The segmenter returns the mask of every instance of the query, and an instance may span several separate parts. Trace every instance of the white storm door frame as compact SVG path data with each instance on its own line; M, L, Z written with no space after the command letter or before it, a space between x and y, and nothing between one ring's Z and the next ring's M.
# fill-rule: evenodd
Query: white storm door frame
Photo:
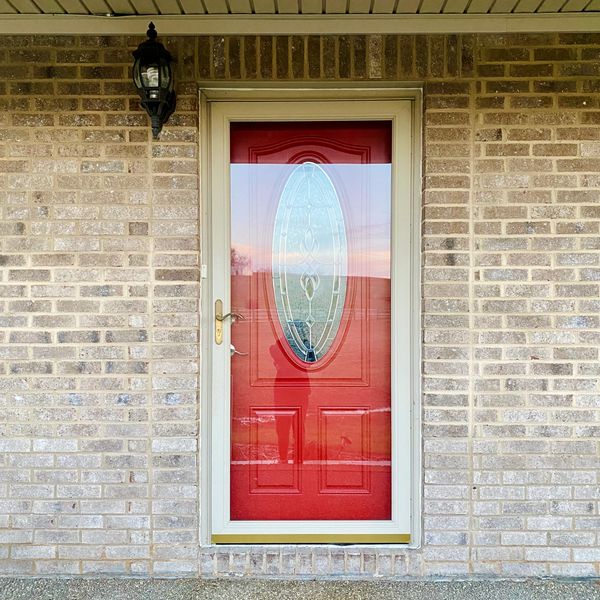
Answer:
M202 336L204 340L203 397L204 426L201 438L204 459L201 480L206 496L204 504L203 540L212 543L294 543L342 541L416 544L419 536L420 467L419 412L420 354L419 261L419 204L417 200L419 176L420 94L418 90L384 89L339 91L313 90L307 94L289 91L204 90L201 105L201 160L203 164L204 227L203 262L208 268L208 281L203 290ZM222 345L215 344L214 303L219 298L223 300L223 313L230 312L230 123L234 121L336 121L388 120L392 122L392 382L392 518L388 521L230 521L230 324L225 323Z

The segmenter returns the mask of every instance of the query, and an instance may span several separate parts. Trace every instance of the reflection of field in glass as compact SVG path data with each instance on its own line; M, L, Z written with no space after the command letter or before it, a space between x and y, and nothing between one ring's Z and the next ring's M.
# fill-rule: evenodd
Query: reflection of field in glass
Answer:
M359 321L370 323L372 331L380 333L372 338L371 348L366 349L361 346L361 337L357 335L346 336L335 348L336 353L343 351L344 355L358 357L368 351L370 380L388 382L365 400L365 388L361 386L341 386L332 380L331 387L311 384L311 380L319 378L319 361L314 365L316 372L308 362L305 370L297 363L299 369L308 374L310 388L309 403L304 417L306 426L303 447L303 461L367 461L381 464L390 459L390 389L389 385L390 279L382 277L366 277L354 279L346 277L343 284L352 290L346 298L346 306L339 313L327 341L330 348L340 327L342 315L353 324ZM275 417L264 414L260 417L252 416L250 396L241 395L237 397L236 409L232 417L235 424L232 428L232 458L233 462L263 461L274 464L279 461L278 442ZM371 434L367 454L358 441L362 436L356 421L349 420L347 425L340 425L340 432L326 440L322 439L323 431L319 426L319 408L324 406L351 409L354 405L366 411ZM271 303L268 309L264 306L242 309L247 319L235 331L238 338L235 342L236 347L247 349L251 346L246 336L244 326L250 328L252 322L273 325L279 320L282 327L268 327L268 331L284 332L285 342L280 338L282 344L294 342L283 315ZM323 333L329 311L328 297L318 294L313 301L314 328ZM299 275L295 274L293 282L297 287L288 286L293 310L297 315L306 309L306 298L297 282ZM265 408L273 404L273 389L291 389L284 383L281 387L274 379L272 388L260 386L252 390L253 394L264 394L258 404ZM232 280L232 297L241 298L252 286L248 275L233 275ZM270 285L270 273L255 272L253 276L262 279L256 287L261 290ZM259 427L261 432L257 444L251 443L253 427ZM267 353L257 359L265 364L272 365L272 357ZM238 356L231 359L239 366L252 358ZM295 461L291 448L292 435L290 431L290 449L288 460ZM296 403L291 395L288 407L294 408ZM298 327L306 327L305 321L298 319ZM243 306L241 301L234 306Z
M373 436L369 441L369 447L365 445L364 428L354 419L345 419L341 417L336 428L337 432L326 440L315 436L308 436L304 441L298 440L299 445L302 445L302 461L333 461L343 463L355 463L365 461L382 463L390 459L390 444L388 435ZM239 419L239 429L248 432L242 436L236 436L232 448L232 460L237 462L262 461L273 463L279 462L278 440L275 416L263 415L259 417L246 417ZM368 427L376 431L385 432L389 430L390 409L373 409L366 411ZM298 458L294 456L295 441L290 430L290 443L287 460L297 462ZM319 418L318 413L309 414L308 422ZM325 429L321 426L316 428L322 435ZM253 438L255 443L248 443L248 438ZM251 435L252 431L261 433ZM245 439L245 443L237 441Z
M301 284L301 275L288 272L284 286L280 286L279 277L274 275L274 293L283 295L287 291L286 300L277 302L277 315L287 341L295 354L307 362L315 362L324 356L330 348L337 334L344 308L341 304L346 294L346 277L339 278L330 275L318 276L318 284L310 301ZM286 316L285 305L288 311Z

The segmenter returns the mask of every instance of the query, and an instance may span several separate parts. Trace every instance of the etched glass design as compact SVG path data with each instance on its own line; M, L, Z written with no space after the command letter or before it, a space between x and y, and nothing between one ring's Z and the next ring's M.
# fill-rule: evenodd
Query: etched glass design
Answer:
M298 358L307 363L314 363L321 359L331 347L339 328L345 302L348 253L345 222L338 194L329 176L318 164L307 162L299 165L290 173L281 194L275 220L272 253L272 274L278 318L290 347Z

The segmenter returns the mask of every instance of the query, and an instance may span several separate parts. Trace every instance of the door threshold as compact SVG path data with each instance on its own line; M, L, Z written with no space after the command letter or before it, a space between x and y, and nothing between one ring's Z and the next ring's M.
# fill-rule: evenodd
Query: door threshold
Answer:
M410 544L411 538L409 533L398 533L396 534L212 534L211 539L212 543L217 544L339 544Z

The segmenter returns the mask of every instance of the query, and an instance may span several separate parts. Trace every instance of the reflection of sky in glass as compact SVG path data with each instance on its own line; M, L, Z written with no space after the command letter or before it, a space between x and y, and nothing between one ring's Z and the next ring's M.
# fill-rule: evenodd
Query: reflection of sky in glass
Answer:
M391 164L319 164L332 182L341 202L351 259L348 264L348 276L390 277L391 168ZM253 271L271 271L272 261L272 239L279 200L286 182L298 164L244 164L236 163L231 165L231 235L232 247L240 258L239 273L249 274ZM322 247L320 251L329 255L332 248ZM293 255L288 259L293 262Z

